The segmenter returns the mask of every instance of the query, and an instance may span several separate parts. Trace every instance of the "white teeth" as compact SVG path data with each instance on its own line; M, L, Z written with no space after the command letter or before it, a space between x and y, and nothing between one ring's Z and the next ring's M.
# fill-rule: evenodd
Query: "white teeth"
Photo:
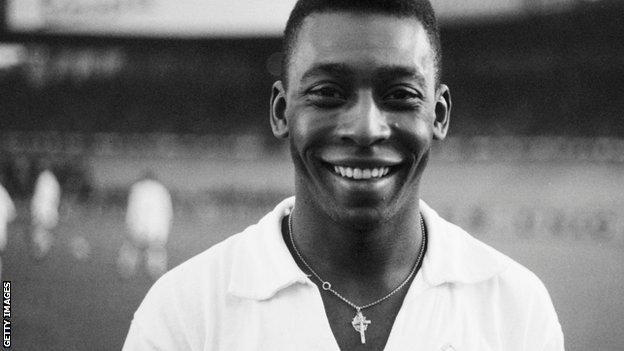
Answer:
M355 168L339 166L334 166L334 172L339 175L346 178L359 179L363 179L380 178L388 174L389 171L389 167L367 168Z
M362 177L362 170L359 168L355 168L353 172L353 178L356 179L361 179Z

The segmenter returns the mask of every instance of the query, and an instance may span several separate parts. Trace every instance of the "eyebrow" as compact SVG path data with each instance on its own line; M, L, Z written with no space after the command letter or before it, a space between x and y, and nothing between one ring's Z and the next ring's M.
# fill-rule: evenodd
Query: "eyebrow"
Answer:
M425 76L421 72L414 68L410 67L395 65L389 66L384 66L377 69L374 75L375 79L382 81L387 81L400 78L408 78L413 79L419 83L419 84L424 85L426 81Z
M341 63L320 63L313 66L302 75L301 81L304 81L309 78L320 75L327 75L344 78L351 78L355 76L355 72L348 65Z
M413 79L423 86L426 80L423 74L415 68L397 65L388 65L376 69L373 75L373 79L377 81L388 81L400 78L408 78ZM356 73L349 65L342 63L320 63L313 66L303 74L301 81L304 81L309 78L320 75L327 75L347 79L351 79L355 77Z

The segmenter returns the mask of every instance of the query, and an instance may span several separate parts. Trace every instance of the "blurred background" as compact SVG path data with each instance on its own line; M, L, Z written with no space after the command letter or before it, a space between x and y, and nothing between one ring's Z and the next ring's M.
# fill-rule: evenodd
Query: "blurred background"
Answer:
M267 121L270 86L280 73L280 36L294 0L272 2L244 0L0 0L0 181L15 202L17 218L8 224L8 241L1 254L3 279L12 281L13 345L18 350L112 350L121 348L133 313L154 280L142 269L130 278L119 275L117 257L127 235L125 219L129 187L148 169L168 188L173 199L173 221L167 248L171 268L257 220L293 190L293 173L285 145L273 138ZM436 145L425 177L422 197L441 214L538 273L549 289L565 334L567 350L624 350L624 125L624 2L616 0L433 0L441 21L444 57L443 80L450 86L454 102L449 139ZM44 164L55 175L61 188L58 222L51 230L53 241L45 258L33 257L31 204L35 182Z

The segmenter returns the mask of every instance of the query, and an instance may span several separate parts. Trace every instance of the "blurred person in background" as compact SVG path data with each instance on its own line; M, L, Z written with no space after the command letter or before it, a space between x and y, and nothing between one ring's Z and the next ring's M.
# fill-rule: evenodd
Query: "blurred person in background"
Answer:
M57 179L52 170L50 162L46 160L41 160L40 167L41 171L36 179L33 194L30 205L32 228L32 234L31 238L33 247L33 254L36 259L42 259L47 255L53 243L54 239L53 229L58 225L59 219L59 209L61 197L61 188Z
M6 247L8 238L8 224L16 218L16 211L15 206L9 194L3 185L4 183L4 178L2 174L0 174L0 253L2 253ZM0 276L1 278L2 266L2 262L0 258Z
M285 60L282 80L274 83L271 98L271 127L276 137L288 140L295 171L295 198L286 199L260 221L173 269L154 284L135 314L124 346L125 350L456 350L563 351L563 333L550 298L542 282L529 270L445 220L420 199L420 181L434 140L444 140L448 129L451 107L450 91L440 80L440 48L439 33L431 4L426 0L298 0L285 29Z
M127 238L121 246L117 262L120 274L125 278L133 276L136 272L139 262L144 260L145 267L149 275L156 279L166 271L168 263L166 245L171 227L173 212L171 196L166 187L158 181L153 171L145 171L140 180L133 184L130 189L126 214Z

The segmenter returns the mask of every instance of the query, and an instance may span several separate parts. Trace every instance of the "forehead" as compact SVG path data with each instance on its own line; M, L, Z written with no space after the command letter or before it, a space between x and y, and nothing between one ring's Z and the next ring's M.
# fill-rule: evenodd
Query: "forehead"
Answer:
M421 23L416 18L401 18L389 15L377 14L361 14L345 12L311 14L305 19L298 33L290 59L289 80L295 80L305 74L307 70L314 66L325 64L339 64L351 68L358 73L365 74L378 68L387 67L401 67L419 72L424 76L434 75L434 54L427 35Z

